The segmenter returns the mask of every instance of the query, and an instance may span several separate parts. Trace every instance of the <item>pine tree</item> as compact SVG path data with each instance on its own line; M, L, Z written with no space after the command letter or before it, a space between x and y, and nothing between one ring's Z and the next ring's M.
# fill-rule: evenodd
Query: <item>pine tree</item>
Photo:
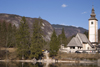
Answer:
M52 36L51 35L50 47L50 56L56 56L59 49L59 46L60 44L55 31L54 29Z
M17 39L16 43L17 41L17 46L18 50L17 50L19 58L20 57L22 57L22 60L24 58L28 58L28 54L29 48L30 42L29 44L30 40L29 42L30 38L30 36L28 24L27 23L25 17L22 17L22 20L21 20L19 28L16 35L16 41Z
M1 35L1 29L2 31L1 25L1 21L0 23L0 55L1 53L1 46L2 48L1 41L2 43L1 38L2 40Z
M64 44L65 47L67 44L67 39L64 32L64 28L63 27L62 32L59 36L60 44Z
M11 22L8 26L7 35L8 38L7 43L7 47L9 47L13 46L12 43L12 37L13 39L12 34L12 25Z
M12 28L12 38L13 42L12 40L12 45L10 46L15 47L16 47L16 34L17 30L15 25L13 25Z
M42 53L42 49L44 45L43 34L43 32L41 28L42 24L42 20L43 19L39 18L34 20L36 21L33 23L33 35L31 41L32 39L30 50L31 51L30 58L33 58L34 57L38 59L38 58Z
M88 32L86 30L84 33L88 39Z
M15 47L16 45L16 36L15 38L16 32L16 26L14 25L12 26L11 22L8 26L7 35L8 39L7 43L7 47Z
M1 43L2 41L1 45L3 46L6 46L7 38L7 29L6 22L4 20L1 26L2 30L1 28Z
M1 47L1 21L0 23L0 49Z

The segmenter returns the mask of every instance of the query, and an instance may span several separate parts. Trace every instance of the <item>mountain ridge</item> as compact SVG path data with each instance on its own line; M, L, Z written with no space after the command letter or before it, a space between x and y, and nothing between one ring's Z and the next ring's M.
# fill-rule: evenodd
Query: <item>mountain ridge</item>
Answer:
M57 35L61 34L62 30L63 27L64 29L66 38L67 37L69 37L77 34L78 33L84 33L86 31L87 33L88 30L81 27L69 26L57 24L52 24L52 26L55 30L57 34Z
M45 40L51 41L50 40L50 38L52 34L54 29L55 29L55 30L57 34L57 35L61 34L62 28L64 28L66 37L69 37L76 34L77 33L84 33L86 30L87 32L87 30L81 27L69 26L57 24L51 24L46 20L43 19L43 25L42 29L44 33L46 36L45 35ZM13 14L1 13L0 14L0 20L5 20L7 22L13 23L11 24L14 25L18 28L21 20L22 18L22 16ZM26 22L27 20L30 30L31 32L32 30L32 23L36 20L34 19L38 19L36 18L26 17Z
M15 25L18 29L21 19L22 19L22 16L11 14L7 14L1 13L0 16L0 20L3 20L7 22L13 24L11 25ZM47 21L43 19L42 18L43 24L42 22L42 27L41 27L45 36L44 38L46 41L50 41L50 38L52 34L53 30L53 29L50 23ZM37 18L24 17L26 18L26 21L29 27L31 34L32 36L32 29L33 27L32 26L35 21L35 19L39 19Z

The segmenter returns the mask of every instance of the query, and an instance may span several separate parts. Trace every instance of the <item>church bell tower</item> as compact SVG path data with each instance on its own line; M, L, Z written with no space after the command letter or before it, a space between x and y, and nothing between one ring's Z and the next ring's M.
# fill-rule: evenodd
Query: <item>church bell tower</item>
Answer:
M96 16L95 12L94 7L92 7L92 11L90 16L91 16L89 20L89 38L90 42L94 45L96 45L97 42L98 44L98 21L95 16Z

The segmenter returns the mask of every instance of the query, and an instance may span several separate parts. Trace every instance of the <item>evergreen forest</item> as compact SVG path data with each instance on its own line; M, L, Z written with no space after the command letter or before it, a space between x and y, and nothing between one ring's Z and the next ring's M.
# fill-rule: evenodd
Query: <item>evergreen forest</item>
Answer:
M22 17L22 20L21 20L18 28L16 28L16 26L11 24L9 21L9 23L5 21L0 21L0 57L1 59L5 59L5 57L11 59L9 58L14 59L32 59L34 58L39 59L42 55L43 57L43 50L48 50L50 53L49 57L50 55L50 57L57 56L61 43L62 44L66 47L68 43L71 39L73 36L69 38L66 38L64 31L64 27L62 30L62 33L61 34L57 36L56 31L55 33L55 29L52 34L51 39L49 42L46 42L43 37L45 36L44 33L41 28L42 26L43 21L40 17L34 21L32 29L33 32L31 36L30 31L28 24L28 22L27 22L25 17ZM10 53L7 49L9 48L13 48L16 50L12 53ZM99 43L100 41L100 28L98 31ZM85 32L84 35L85 33L88 37L88 34L87 33L89 32ZM4 50L2 50L2 48L7 48Z
M30 59L34 58L39 59L42 55L43 57L43 51L41 50L46 50L50 51L50 56L56 56L60 47L60 45L61 43L66 44L66 42L67 38L66 38L64 33L64 29L62 29L62 34L58 36L56 34L54 29L52 36L51 35L51 39L50 42L46 42L43 37L45 36L44 33L41 28L43 20L40 17L34 21L32 29L34 30L32 30L33 32L31 36L30 31L28 24L28 22L27 22L25 17L22 17L22 20L21 20L18 28L16 28L16 26L11 24L9 21L9 23L5 21L0 21L0 55L1 59L4 55L4 57L9 58L9 56L14 55L15 55L17 56L13 59ZM11 53L7 50L9 48L14 48L15 50L15 52L13 54ZM5 48L4 53L2 49L2 48ZM47 46L49 47L46 47ZM6 56L7 54L7 57Z

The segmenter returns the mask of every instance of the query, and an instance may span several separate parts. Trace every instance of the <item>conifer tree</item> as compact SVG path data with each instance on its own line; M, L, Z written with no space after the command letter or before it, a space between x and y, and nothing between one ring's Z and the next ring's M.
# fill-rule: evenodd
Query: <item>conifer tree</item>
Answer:
M0 23L0 49L1 47L1 21Z
M51 35L50 47L50 56L56 56L59 49L59 46L60 44L55 31L54 29L52 36Z
M30 58L33 58L34 57L38 59L38 58L42 53L42 49L44 45L43 34L43 32L41 28L42 24L42 22L43 22L41 18L35 19L35 22L33 24L33 35L31 40L32 42L31 43L30 52L31 50Z
M1 21L0 23L0 55L1 53L1 49L2 45L1 41L2 43L1 38L2 40L1 35L2 37L1 32L1 28L2 30L1 25Z
M67 39L64 32L64 28L63 27L62 32L59 36L60 44L64 44L65 47L67 44Z
M16 43L16 36L15 38L16 32L16 26L14 24L13 27L11 23L9 23L7 31L8 40L7 43L7 47L15 47Z
M6 46L7 38L7 27L5 21L3 21L1 28L2 28L1 31L1 41L2 43L1 44L2 46Z
M17 41L16 40L17 44L18 51L17 49L18 55L21 59L22 56L22 59L27 58L28 58L29 45L30 43L29 42L30 38L29 40L30 37L28 24L27 23L25 17L22 17L22 20L21 20L19 28L16 35L16 39Z
M12 45L10 46L15 47L16 47L16 34L17 30L15 25L11 26L13 27L12 30L12 38L13 42L12 40Z
M84 33L88 39L88 32L86 30Z
M12 25L11 23L8 25L7 36L8 37L7 44L8 47L14 46L12 44L12 37L13 39L12 34Z

